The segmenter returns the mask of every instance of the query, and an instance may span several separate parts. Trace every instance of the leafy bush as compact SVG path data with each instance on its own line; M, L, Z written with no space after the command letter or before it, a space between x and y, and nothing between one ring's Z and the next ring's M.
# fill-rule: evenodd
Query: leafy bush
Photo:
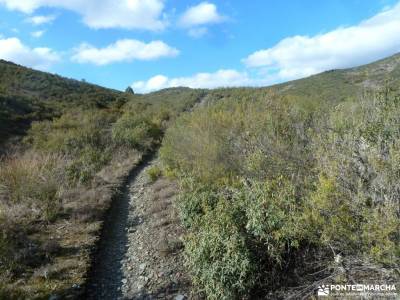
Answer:
M148 120L142 116L137 116L136 114L132 114L126 113L119 119L113 127L112 132L112 136L113 140L116 144L135 148L143 150L151 149L161 136L161 130L156 124L152 123Z
M397 200L400 196L397 188L399 176L400 133L398 129L400 105L400 97L386 90L382 94L367 95L358 103L347 103L336 108L322 126L329 129L322 130L315 137L314 146L317 163L316 168L320 174L319 179L316 183L316 190L311 193L305 208L305 222L311 221L310 228L317 228L316 232L322 233L321 237L323 244L328 245L338 252L351 253L357 253L373 260L393 265L400 261L395 257L400 250L399 243L399 208ZM349 116L348 110L353 111Z
M164 167L179 178L183 191L178 200L181 220L188 229L185 249L187 263L193 275L193 282L211 299L251 297L254 290L276 289L287 279L281 276L286 273L307 272L296 255L315 261L325 260L325 265L329 265L335 254L394 267L399 263L400 244L399 199L400 132L398 128L400 112L400 98L389 91L365 96L356 102L351 99L331 107L323 103L311 103L303 99L283 97L272 94L255 93L256 97L247 98L247 90L214 91L210 97L213 104L184 115L168 130L160 152Z
M25 138L26 143L30 144L37 151L41 152L58 154L66 156L70 162L66 169L67 178L72 182L88 183L97 172L110 161L112 150L115 147L112 142L110 131L112 124L116 119L116 115L102 110L90 110L81 112L73 111L66 113L59 118L54 119L53 121L35 122Z
M174 168L190 172L200 180L207 182L223 181L238 176L260 178L271 177L301 172L305 172L310 165L310 153L307 147L307 126L311 126L303 118L307 119L310 112L303 112L302 107L297 107L281 98L271 101L271 95L263 94L259 100L226 101L222 100L213 105L198 109L192 114L183 115L167 132L161 151L161 156L168 168Z
M162 171L159 166L153 166L147 170L147 173L151 181L151 182L155 182L162 174Z
M199 287L210 299L232 299L244 295L247 291L253 287L256 275L254 271L254 262L251 258L251 253L248 248L245 234L242 231L241 225L238 221L235 209L230 203L224 201L220 201L215 209L205 214L204 216L186 238L186 248L187 264L193 275L193 283Z

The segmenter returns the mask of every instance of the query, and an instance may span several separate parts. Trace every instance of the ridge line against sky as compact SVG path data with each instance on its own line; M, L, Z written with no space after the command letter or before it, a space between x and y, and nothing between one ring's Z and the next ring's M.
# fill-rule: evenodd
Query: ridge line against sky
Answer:
M84 78L91 82L118 89L131 85L137 92L148 92L169 87L186 86L194 88L209 88L239 86L262 86L300 78L331 69L351 67L371 62L400 52L400 0L361 1L357 0L340 1L336 0L318 1L308 0L267 1L255 0L250 7L241 1L218 0L212 1L144 0L74 0L0 0L0 58L42 70L54 72L73 78Z

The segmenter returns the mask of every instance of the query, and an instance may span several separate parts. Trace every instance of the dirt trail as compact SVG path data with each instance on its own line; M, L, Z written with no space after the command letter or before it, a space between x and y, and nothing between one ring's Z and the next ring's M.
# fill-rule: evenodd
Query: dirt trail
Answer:
M183 233L173 202L177 189L174 183L163 178L151 183L146 171L158 162L157 158L152 157L147 159L131 173L121 191L120 197L114 201L106 219L97 254L95 258L86 291L85 299L176 299L183 300L189 296L190 285L183 266L181 237Z

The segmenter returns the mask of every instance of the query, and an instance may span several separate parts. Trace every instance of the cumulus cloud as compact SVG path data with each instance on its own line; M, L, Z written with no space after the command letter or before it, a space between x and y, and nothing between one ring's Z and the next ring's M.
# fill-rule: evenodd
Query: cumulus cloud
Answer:
M97 65L104 65L116 62L120 62L138 60L155 60L164 57L174 57L180 54L178 50L161 41L154 41L147 43L141 41L130 39L122 39L104 48L97 48L89 44L84 43L74 50L75 54L72 56L72 60L79 63L91 63Z
M367 63L391 55L400 51L400 3L395 6L378 14L371 18L366 20L355 26L339 28L329 32L310 37L308 36L295 36L286 38L273 47L255 52L243 60L246 66L253 68L264 68L269 72L277 72L277 77L281 80L293 79L307 76L330 69L350 67Z
M201 3L191 7L186 10L178 20L178 24L179 26L188 30L188 35L194 38L199 38L203 36L208 33L207 26L214 24L221 23L227 20L227 18L219 13L216 5L212 3L206 2Z
M163 15L164 5L164 0L72 0L26 0L22 1L10 0L0 0L0 4L5 5L8 9L20 11L29 14L34 12L41 7L55 7L70 10L82 15L85 24L92 28L115 28L138 29L142 29L155 31L164 29L167 24Z
M43 47L31 48L25 45L17 38L13 37L14 38L6 38L0 39L0 58L6 60L26 66L42 70L48 70L53 64L57 62L61 59L59 54L53 50L49 48Z
M188 27L199 26L209 24L213 24L222 22L225 20L225 16L220 15L215 4L207 2L203 2L195 6L190 7L186 11L181 17L179 21L179 24L184 27Z
M149 92L165 88L176 87L205 88L231 87L240 86L257 85L261 83L251 78L246 72L240 72L236 70L228 69L223 69L212 73L200 73L187 77L169 78L163 75L158 75L151 78L146 81L137 81L132 84L132 88L139 92Z
M56 16L54 15L38 15L27 18L29 19L26 20L34 25L41 25L49 23L52 23L56 18Z

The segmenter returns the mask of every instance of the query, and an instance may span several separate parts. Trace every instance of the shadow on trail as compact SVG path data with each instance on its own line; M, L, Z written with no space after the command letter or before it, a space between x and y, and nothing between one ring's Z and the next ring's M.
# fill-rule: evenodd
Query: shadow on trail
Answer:
M133 169L124 181L118 192L114 198L108 211L105 215L101 236L94 254L91 268L89 273L84 295L81 299L105 299L110 300L117 299L121 299L123 296L121 289L123 276L122 261L128 249L128 233L126 230L128 224L130 192L130 188L144 168L149 164L154 157L156 153L151 153L144 156L141 163ZM129 224L132 226L137 224Z

